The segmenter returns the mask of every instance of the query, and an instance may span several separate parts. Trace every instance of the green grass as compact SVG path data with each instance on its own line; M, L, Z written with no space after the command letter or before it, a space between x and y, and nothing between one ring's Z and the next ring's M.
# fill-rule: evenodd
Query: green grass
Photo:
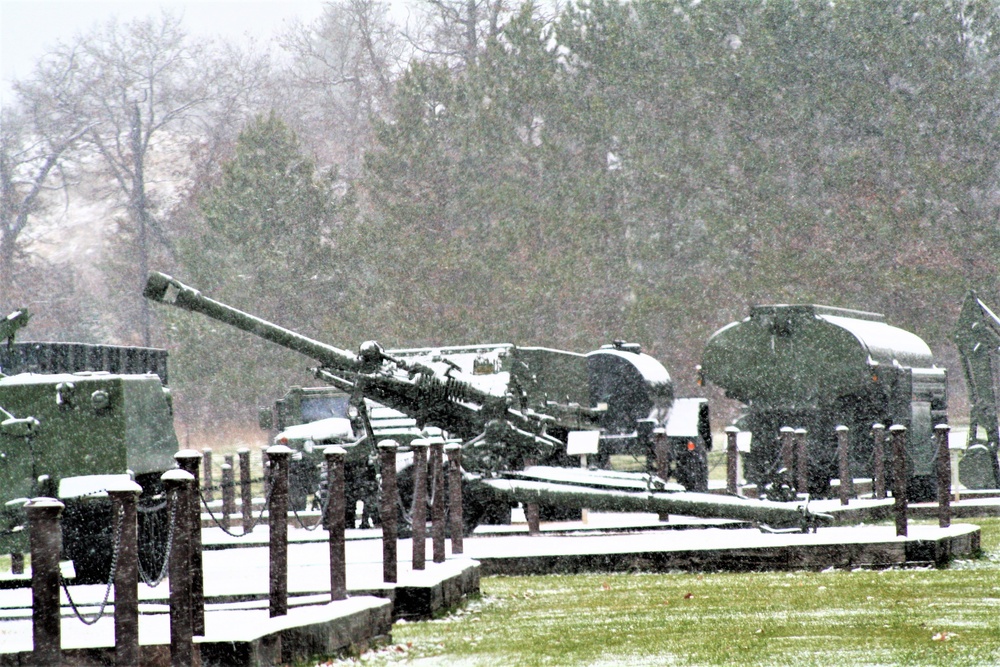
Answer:
M760 573L634 574L483 578L482 597L442 618L427 622L398 624L393 629L394 646L361 656L361 663L476 666L597 665L714 665L831 667L841 665L983 666L1000 664L1000 518L977 520L982 529L984 558L953 563L949 569L922 569Z

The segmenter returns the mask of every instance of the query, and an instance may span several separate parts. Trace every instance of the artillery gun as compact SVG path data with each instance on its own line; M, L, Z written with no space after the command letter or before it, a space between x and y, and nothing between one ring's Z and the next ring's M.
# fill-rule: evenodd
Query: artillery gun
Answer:
M777 305L752 307L748 318L725 326L712 335L705 346L700 371L701 379L725 389L727 396L745 404L746 409L737 426L751 433L750 451L744 459L746 479L762 489L777 482L781 465L779 430L783 427L806 428L810 494L820 498L829 495L831 479L839 476L835 427L842 424L850 428L852 476L871 477L873 468L872 424L901 424L908 428L908 489L911 499L932 500L936 485L934 467L936 449L932 427L947 421L946 370L935 366L927 343L914 334L885 323L883 315L816 305Z
M313 370L317 377L349 394L355 407L364 410L363 397L399 411L414 419L418 428L437 427L472 445L462 457L471 469L484 472L524 467L525 458L537 463L563 461L567 432L600 429L604 435L636 434L636 421L650 419L659 424L667 416L674 396L670 376L660 363L636 347L618 342L587 354L506 344L388 351L372 340L362 344L358 355L311 339L205 297L200 292L164 274L151 273L144 294L147 298L208 316L310 357L321 364Z
M537 502L578 509L590 484L593 501L606 509L617 505L630 511L655 501L653 490L664 490L666 482L651 475L577 470L571 483L555 472L580 464L566 452L570 433L587 432L598 435L598 459L609 452L600 450L600 442L631 440L633 448L650 451L654 432L668 418L674 398L671 378L661 364L632 345L617 342L586 354L508 344L397 350L391 351L372 341L362 344L356 354L322 343L213 300L168 275L151 272L144 291L145 298L208 316L319 361L314 375L351 396L350 405L357 410L365 432L348 449L348 462L375 467L371 446L376 439L366 414L369 400L399 411L413 419L418 428L434 427L463 442L462 459L467 481L462 490L468 529L494 502ZM736 505L747 515L765 516L770 523L797 525L815 522L818 516L796 507L764 507L756 501L693 493L687 498L659 498L659 510L720 517L731 516ZM690 431L696 435L707 430L707 406L700 400L690 412L700 422ZM509 475L519 470L532 471L536 479L519 481ZM613 487L626 479L625 488L606 489L608 476L616 478ZM703 457L686 459L703 468L708 465ZM707 480L707 470L700 470L690 480ZM355 499L348 491L348 512Z
M107 582L112 560L115 524L107 491L132 478L144 489L139 500L139 556L144 572L158 574L165 559L168 521L159 475L175 466L173 456L179 447L173 429L169 392L162 382L166 375L165 350L119 346L41 342L12 343L13 329L0 332L9 341L0 352L0 438L0 553L22 553L28 550L28 534L24 504L30 497L47 496L60 499L66 506L62 520L64 556L73 561L77 583Z

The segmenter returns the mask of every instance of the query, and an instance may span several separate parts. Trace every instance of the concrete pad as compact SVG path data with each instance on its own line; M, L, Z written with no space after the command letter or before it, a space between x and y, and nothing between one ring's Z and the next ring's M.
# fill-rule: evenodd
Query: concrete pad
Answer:
M970 555L979 551L979 528L972 525L957 524L946 529L929 526L909 526L909 537L896 537L894 526L823 527L817 533L793 533L771 534L754 529L727 530L711 529L673 533L659 531L611 536L583 535L568 537L535 536L531 537L495 537L488 540L466 540L466 554L480 562L482 575L505 574L509 575L614 571L724 570L731 571L790 569L815 569L944 564L953 556Z
M202 665L267 665L304 659L310 656L332 655L353 647L362 648L374 642L389 640L392 621L391 603L383 598L359 597L318 606L292 608L286 616L270 618L267 609L251 610L205 609L206 635L193 639L201 653ZM62 644L67 664L88 665L114 665L114 619L106 616L90 627L73 617L62 618ZM0 665L30 664L32 635L30 619L0 622ZM168 664L170 635L169 614L147 615L140 615L139 640L144 662L159 663L166 647Z
M308 542L289 545L289 614L271 619L268 612L269 568L268 547L257 545L204 552L206 636L194 638L201 649L203 665L257 665L286 663L388 640L394 618L427 618L443 608L453 606L479 589L478 564L466 557L456 555L441 564L428 559L425 571L414 571L408 560L399 561L397 585L382 582L381 540L363 539L350 542L347 549L349 599L329 603L328 544ZM113 664L114 622L110 615L89 626L74 618L63 591L62 639L67 664L92 665ZM0 665L30 664L31 645L31 588L0 590ZM144 664L169 664L169 581L154 588L140 584L140 638ZM73 585L68 588L82 614L95 614L107 588L102 585ZM398 553L410 555L413 548L401 542Z

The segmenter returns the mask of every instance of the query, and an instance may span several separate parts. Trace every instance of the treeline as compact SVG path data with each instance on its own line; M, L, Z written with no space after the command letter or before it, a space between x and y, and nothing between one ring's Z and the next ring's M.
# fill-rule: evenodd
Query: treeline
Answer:
M193 49L170 16L108 29L77 50L56 51L19 90L23 105L3 115L5 166L14 147L35 146L17 174L43 174L45 146L56 156L40 184L99 165L123 206L105 272L113 298L73 301L78 312L53 323L54 331L80 335L79 321L91 322L90 334L149 341L171 347L175 393L186 419L206 421L266 404L309 363L195 316L147 310L137 295L146 267L163 269L225 301L344 348L375 338L390 348L502 341L586 351L618 337L642 343L689 392L704 339L758 302L815 302L887 313L890 322L919 333L950 368L955 391L962 387L950 337L965 290L974 287L993 300L1000 257L997 84L998 4L895 1L796 2L590 2L546 13L539 6L495 0L422 3L419 21L400 27L377 1L331 2L317 25L294 28L280 39L286 59L233 49ZM149 43L174 30L189 69L166 82L94 83L60 93L93 49L134 35ZM20 210L29 226L39 200L25 184L5 190L0 260L10 304L37 266L30 256L4 250ZM144 177L144 151L165 150L168 140L185 146L187 165L170 194ZM76 108L91 94L120 107L114 121ZM14 117L31 141L8 141ZM135 48L108 51L140 59L158 57ZM38 129L55 118L72 118L53 133ZM73 289L69 268L58 286ZM142 90L173 94L168 103Z

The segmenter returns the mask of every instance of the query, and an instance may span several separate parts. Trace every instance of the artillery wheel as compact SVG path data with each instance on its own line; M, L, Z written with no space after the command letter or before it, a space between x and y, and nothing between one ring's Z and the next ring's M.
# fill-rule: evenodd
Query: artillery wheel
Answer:
M112 503L106 498L89 500L81 499L67 500L62 522L63 551L66 558L73 561L76 584L104 584L109 581L115 546L113 542L117 523L112 513ZM139 476L137 481L143 489L137 503L138 543L138 555L141 572L151 579L159 574L166 560L169 535L169 513L158 472Z
M510 525L512 504L508 501L498 498L487 486L473 483L463 483L462 488L462 519L464 536L470 536L479 525L484 524ZM399 491L399 516L398 531L401 538L412 537L413 522L414 490L413 467L409 466L399 472L397 480ZM450 476L445 468L444 473L445 516L446 536L451 536L451 522L448 516L448 499L450 495ZM426 516L429 523L432 519L433 483L428 478L427 511Z

